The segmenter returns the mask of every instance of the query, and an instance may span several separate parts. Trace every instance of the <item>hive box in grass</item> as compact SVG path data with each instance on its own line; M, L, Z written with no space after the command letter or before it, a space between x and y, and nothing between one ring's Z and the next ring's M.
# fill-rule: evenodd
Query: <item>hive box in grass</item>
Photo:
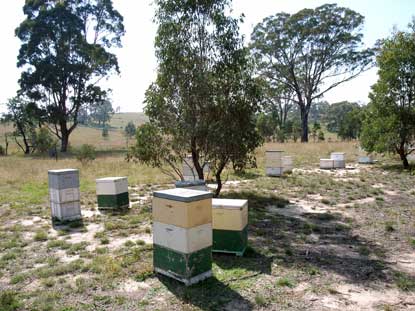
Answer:
M334 161L333 164L335 169L338 168L345 168L345 153L337 152L332 152L330 158Z
M191 285L211 276L212 258L211 254L212 250L212 194L208 192L181 188L153 192L153 262L155 272L168 276L182 282L186 285Z
M204 191L208 191L208 189L204 180L195 180L191 181L177 181L175 184L176 188L184 188L188 189Z
M334 169L334 160L330 159L320 159L320 169Z
M283 151L269 150L270 151L266 151L266 156L265 154L266 160L265 166L266 170L266 175L269 176L273 177L282 176L283 172L283 166L282 157Z
M79 171L75 169L65 169L61 170L52 170L48 171L49 193L52 218L61 221L67 221L78 220L82 218L81 211L80 202L79 179Z
M361 164L373 164L374 162L374 161L371 156L359 156L358 159L358 163Z
M224 199L213 199L212 201L213 245L212 252L232 253L242 257L247 247L248 235L247 227L248 225L248 200Z
M283 156L282 159L283 173L288 173L292 172L293 168L293 160L292 156Z
M120 209L129 207L128 181L127 177L107 177L107 178L96 179L96 189L98 205L98 209Z

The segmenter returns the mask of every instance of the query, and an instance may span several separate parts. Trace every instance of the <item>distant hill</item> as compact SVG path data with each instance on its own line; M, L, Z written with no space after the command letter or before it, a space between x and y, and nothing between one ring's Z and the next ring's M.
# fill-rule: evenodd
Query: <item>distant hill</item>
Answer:
M110 122L110 126L112 127L119 128L124 128L131 120L137 126L141 125L147 122L148 120L147 116L142 112L126 112L124 113L117 113L113 115Z

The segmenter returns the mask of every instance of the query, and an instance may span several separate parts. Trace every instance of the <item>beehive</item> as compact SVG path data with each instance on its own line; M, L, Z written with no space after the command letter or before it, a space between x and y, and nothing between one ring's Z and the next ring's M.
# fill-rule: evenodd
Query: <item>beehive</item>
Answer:
M62 170L49 170L48 173L49 193L52 218L61 221L67 221L82 219L80 204L79 177L79 171L75 169L64 169Z
M184 180L187 181L192 181L199 180L199 177L197 171L194 166L193 159L190 155L183 160L183 172L182 170ZM203 173L205 174L209 174L210 170L209 164L205 164L203 167Z
M153 248L154 252L153 256L155 272L171 277L182 282L186 285L194 284L212 275L211 269L212 263L212 194L208 192L181 188L153 192Z
M320 169L334 169L334 160L330 159L320 159Z
M281 176L283 173L283 166L282 157L283 151L269 150L270 151L266 151L266 162L265 166L266 168L266 175L269 176L275 177L276 176Z
M282 159L283 173L287 173L292 172L293 166L293 160L292 156L283 156Z
M374 162L372 158L373 157L366 155L368 156L359 156L358 159L358 163L361 164L373 164Z
M208 189L204 180L196 180L192 181L177 181L175 184L176 188L184 188L188 189L204 191L208 191Z
M345 153L337 152L333 152L330 157L334 162L333 161L334 168L345 168Z
M98 209L120 209L129 207L128 181L127 177L107 177L107 178L96 179L96 189L98 205Z
M223 199L212 199L212 212L213 234L213 252L231 253L242 256L245 251L247 246L248 236L247 228L248 224L248 200Z

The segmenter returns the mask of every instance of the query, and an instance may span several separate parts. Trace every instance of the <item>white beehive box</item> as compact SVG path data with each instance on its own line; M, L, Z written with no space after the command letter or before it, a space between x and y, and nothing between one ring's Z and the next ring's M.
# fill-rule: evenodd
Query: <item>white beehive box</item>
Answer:
M283 164L282 159L283 151L273 150L268 150L265 155L265 159L266 161L265 165L266 175L268 176L275 177L282 176L283 172Z
M291 156L283 156L282 158L283 172L292 172L293 168L293 157Z
M75 169L64 169L62 170L52 170L48 171L49 191L52 218L61 221L68 221L77 220L82 218L80 204L79 177L79 171Z
M339 152L332 152L330 158L335 161L334 162L333 164L334 166L334 168L345 168L345 153Z
M371 156L367 155L368 156L359 156L358 159L358 163L361 164L373 164L374 162L373 158Z
M182 168L183 177L185 181L195 181L199 180L199 177L196 169L195 169L192 157L190 156L191 157L186 157L183 161L182 165L183 169ZM210 172L210 168L208 164L203 165L203 171L204 175L209 174Z
M332 159L320 159L320 169L334 169L334 160Z

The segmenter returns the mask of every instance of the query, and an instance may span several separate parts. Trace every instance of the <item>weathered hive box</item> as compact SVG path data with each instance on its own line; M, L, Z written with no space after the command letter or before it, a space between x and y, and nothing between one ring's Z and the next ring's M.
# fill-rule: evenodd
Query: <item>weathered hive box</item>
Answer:
M182 168L183 166L183 172L182 170L184 180L187 181L192 181L199 180L199 177L195 168L194 165L192 157L186 157L183 161ZM210 170L209 164L205 164L203 168L203 173L205 174L209 174Z
M334 159L334 168L345 168L345 153L337 152L333 152L330 157L333 161Z
M98 205L98 209L118 209L125 208L129 207L128 181L127 177L107 177L107 178L96 179L96 189Z
M194 284L212 275L211 269L212 263L212 194L208 192L181 188L153 192L153 240L154 244L153 248L154 252L153 256L155 272L171 277L182 282L187 285Z
M283 173L288 172L292 172L293 168L293 160L292 156L283 156L282 159Z
M75 169L64 169L62 170L49 170L48 173L49 193L52 218L61 221L67 221L82 219L80 204L79 177L79 171Z
M372 157L367 155L368 156L359 156L358 159L358 163L361 164L373 164L374 162L373 158Z
M269 150L270 151L266 151L266 161L265 165L266 169L266 175L269 176L273 177L278 176L282 176L283 172L283 166L282 157L283 151Z
M176 188L182 188L196 190L204 191L208 191L208 189L204 180L195 180L191 181L177 181L175 184Z
M212 199L212 212L213 234L213 245L212 252L232 253L242 257L246 249L248 240L248 234L247 230L248 224L248 200L221 199Z
M334 169L334 160L330 159L320 159L320 169Z

